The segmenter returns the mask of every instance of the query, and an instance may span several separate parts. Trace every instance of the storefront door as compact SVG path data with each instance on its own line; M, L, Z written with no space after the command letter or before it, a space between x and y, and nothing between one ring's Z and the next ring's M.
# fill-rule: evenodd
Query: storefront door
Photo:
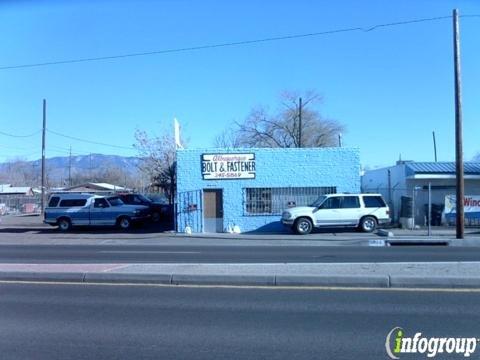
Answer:
M204 232L223 232L223 194L221 189L206 189L202 192L204 193Z

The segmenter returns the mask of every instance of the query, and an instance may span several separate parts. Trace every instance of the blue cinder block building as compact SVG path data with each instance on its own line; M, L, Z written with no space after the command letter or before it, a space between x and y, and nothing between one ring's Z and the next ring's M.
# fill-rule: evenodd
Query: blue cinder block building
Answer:
M324 193L360 192L360 167L359 150L355 148L334 147L336 148L297 148L201 149L177 149L177 177L176 222L177 231L184 232L187 226L194 232L223 232L235 229L244 232L259 231L270 232L289 231L282 226L280 219L283 210L289 207L307 205Z

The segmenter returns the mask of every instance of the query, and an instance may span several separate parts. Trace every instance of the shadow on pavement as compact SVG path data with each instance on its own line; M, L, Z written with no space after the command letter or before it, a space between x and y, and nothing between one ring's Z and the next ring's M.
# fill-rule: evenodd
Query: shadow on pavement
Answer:
M314 228L310 234L306 236L317 234L331 234L335 235L337 233L362 233L358 229L350 227L345 228L343 227L333 228L335 227L329 227L327 228ZM271 234L280 235L295 235L301 238L305 236L300 235L296 235L293 231L287 228L281 229L283 230L273 231L268 228L261 227L259 229L242 233L244 235L273 235Z
M95 234L141 234L162 233L171 230L166 227L161 225L145 224L147 225L134 225L130 230L122 230L115 227L96 227L92 226L86 227L76 227L67 232L60 231L57 227L37 226L7 226L0 229L0 234L5 233L5 234L12 233L18 234L25 233L34 232L37 234L86 234L90 233Z

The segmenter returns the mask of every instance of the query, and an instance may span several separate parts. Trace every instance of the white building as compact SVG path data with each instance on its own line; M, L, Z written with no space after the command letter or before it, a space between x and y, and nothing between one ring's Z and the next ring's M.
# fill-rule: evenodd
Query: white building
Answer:
M415 224L422 225L427 224L428 186L431 185L431 199L434 209L443 209L446 195L455 195L456 189L455 162L428 162L398 161L395 166L365 171L362 180L362 192L380 192L389 204L394 222L398 222L400 217L402 197L408 197L412 198L415 217ZM464 162L465 196L480 195L480 162Z

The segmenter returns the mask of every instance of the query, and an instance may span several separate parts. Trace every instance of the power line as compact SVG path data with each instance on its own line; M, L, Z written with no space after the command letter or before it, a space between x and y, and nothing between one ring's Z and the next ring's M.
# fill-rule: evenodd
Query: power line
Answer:
M20 150L25 151L23 150L30 151L37 147L36 146L26 147L22 147L12 146L8 145L0 144L0 147L15 150Z
M329 35L340 33L353 32L357 31L368 32L383 28L404 25L427 22L437 21L445 19L450 19L451 15L445 16L408 20L374 25L369 27L354 27L325 31L309 33L288 35L232 42L177 48L145 52L131 53L107 56L83 58L71 59L37 63L4 66L0 66L0 70L28 68L55 65L110 60L125 58L165 54L211 49L239 46L278 41ZM461 17L480 17L480 15L474 14L469 15L464 15Z
M132 146L129 147L105 143L83 139L60 133L47 129L47 132L59 136L73 140L91 144L105 146L114 148L132 150L136 150L136 148Z
M17 138L25 138L34 136L40 133L41 131L39 130L31 134L25 135L19 135L7 133L0 131L0 134L5 136Z
M50 145L47 147L47 151L50 152L55 151L53 152L61 153L70 154L70 149L54 145ZM84 156L90 154L90 152L73 152L72 150L71 154L75 156Z
M33 149L33 147L17 147L8 145L0 144L0 148L5 149L19 151L17 150L24 151L30 151L27 153L19 153L9 154L12 158L19 157L30 157L34 155L38 155L38 151L32 152L31 152ZM2 157L6 158L8 157L4 156Z
M11 157L5 156L4 155L1 159L3 158L5 160L0 160L0 164L10 161L7 159L12 159L16 161L19 159L17 158L28 158L34 156L38 156L38 152L34 152L36 153L21 153L10 155L9 156ZM22 161L24 160L20 160L18 161Z
M71 149L69 148L64 147L56 145L49 145L47 149L48 151L52 151L50 150L54 149L58 152L60 152L61 151L67 153L65 154L69 154ZM76 155L81 156L87 155L91 153L91 151L87 151L79 150L77 151L72 151L72 155Z

